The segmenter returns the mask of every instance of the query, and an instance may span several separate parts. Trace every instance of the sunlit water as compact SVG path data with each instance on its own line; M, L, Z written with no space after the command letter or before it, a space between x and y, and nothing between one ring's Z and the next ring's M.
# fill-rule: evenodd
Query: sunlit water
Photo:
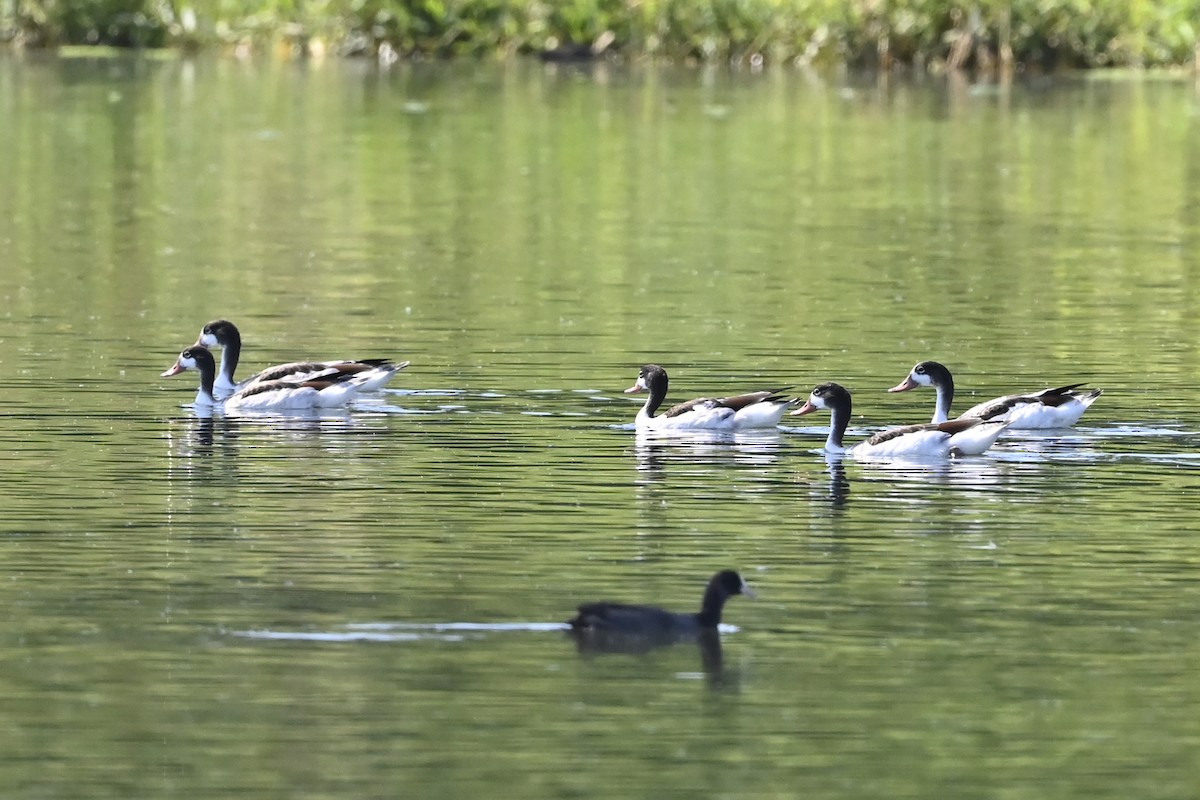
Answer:
M404 67L382 72L361 64L246 64L229 61L108 61L5 56L0 62L0 145L7 163L0 201L0 359L8 387L0 399L5 705L0 776L6 797L707 797L1193 797L1199 781L1200 550L1197 540L1200 102L1189 83L1063 81L995 88L669 70L477 65ZM1106 391L1074 430L1007 433L987 456L942 462L866 463L821 454L827 419L792 417L777 431L649 437L631 429L639 400L623 394L645 360L668 366L673 398L838 380L856 391L849 441L932 414L932 392L884 393L924 357L955 367L961 408L992 395L1083 380ZM207 320L224 315L242 325L245 369L296 357L391 356L414 361L389 387L341 411L271 417L197 414L193 376L157 377ZM695 609L707 577L725 566L740 569L761 597L730 601L719 651L684 644L639 655L580 652L563 627L580 601L611 599Z

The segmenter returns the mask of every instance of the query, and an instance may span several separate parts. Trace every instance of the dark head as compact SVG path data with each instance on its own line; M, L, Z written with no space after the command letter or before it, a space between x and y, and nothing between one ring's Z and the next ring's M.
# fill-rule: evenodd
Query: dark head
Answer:
M839 384L831 382L818 385L814 388L805 404L795 411L791 412L792 415L805 415L823 409L831 411L844 408L846 412L850 411L852 404L851 393Z
M740 594L752 598L756 595L739 573L733 570L724 570L717 573L711 578L704 594L701 610L697 616L702 627L714 627L719 624L722 610L725 603L729 598Z
M934 361L922 361L914 366L905 380L896 386L886 390L890 392L904 392L923 386L944 387L953 388L953 381L950 371L941 363Z
M195 345L211 348L219 346L223 347L240 346L241 342L240 332L234 324L227 320L220 319L212 321L204 325Z
M715 575L709 585L717 585L726 596L730 597L741 594L751 597L755 596L753 591L738 572L731 570L723 570Z
M626 389L625 393L648 393L661 397L665 396L668 388L668 378L666 370L661 366L654 364L646 364L640 368L639 376L634 386Z
M171 377L189 369L198 369L203 375L206 371L210 373L215 372L215 361L210 351L203 346L193 345L182 352L173 366L161 374L162 377Z

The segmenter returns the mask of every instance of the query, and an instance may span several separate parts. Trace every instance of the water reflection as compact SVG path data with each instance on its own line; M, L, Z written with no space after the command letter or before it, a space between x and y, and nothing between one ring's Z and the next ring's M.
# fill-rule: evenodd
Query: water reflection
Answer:
M169 420L167 436L171 455L178 457L202 457L220 453L235 455L245 439L257 444L269 442L284 443L319 444L322 449L335 452L344 452L354 447L353 438L359 434L380 432L386 428L380 420L362 416L355 416L344 410L339 413L307 410L283 413L235 415L200 413L193 416Z
M359 487L373 475L371 460L358 458L386 447L387 416L303 413L249 416L199 415L166 420L165 425L167 505L178 511L209 501L212 490L232 496L249 487L256 492L255 505L264 505L266 495L316 495L335 488L342 480Z
M1098 446L1108 433L1089 429L1063 429L1059 430L1034 430L1006 431L1001 447L993 449L992 455L1008 461L1071 460L1093 461L1106 456Z
M821 492L814 483L811 497L815 500L825 500L831 509L836 512L842 511L849 505L850 481L846 472L844 458L839 454L826 454L826 472L829 477L827 492Z
M185 467L192 459L207 459L217 454L226 455L236 455L239 427L237 419L225 417L210 415L168 420L166 434L169 456L174 459L183 459Z
M784 468L784 439L774 430L737 432L696 431L663 435L659 432L637 432L633 446L634 466L633 485L638 517L636 527L642 532L659 531L670 527L674 509L684 503L693 508L693 524L706 519L713 509L709 502L718 497L756 504L780 502L795 490Z
M583 80L526 81L519 66L472 65L457 78L430 64L377 75L361 88L357 66L264 70L203 62L176 103L171 61L132 91L89 61L87 81L63 88L54 71L28 61L0 64L11 191L0 193L9 780L29 795L358 796L398 785L435 799L511 786L529 800L599 792L622 796L759 796L802 778L810 792L833 798L940 795L953 783L1033 795L1057 784L1135 796L1195 784L1187 759L1163 759L1194 738L1196 452L1199 452L1195 98L1159 81L1016 96L1011 114L977 101L945 120L941 95L911 86L849 99L778 72L748 85L723 73L697 87L691 74L638 70L601 92ZM878 417L856 418L855 439L909 417L882 392L906 365L933 348L999 384L1015 369L1076 373L1113 387L1086 427L1050 436L1004 436L988 457L931 464L876 464L814 456L829 427L733 434L637 435L603 426L633 419L617 396L568 387L599 386L652 338L665 359L697 365L699 385L717 385L752 363L771 384L836 370L850 385L875 386ZM258 320L264 342L331 341L353 351L400 339L424 365L412 382L352 406L348 419L199 417L117 380L162 368L148 353L196 309L229 307ZM410 620L556 619L577 585L600 587L651 566L667 587L717 558L773 570L778 600L756 608L753 680L736 676L745 642L725 634L636 655L581 652L554 632L349 625L401 615ZM697 714L697 694L680 674L739 690L720 715ZM581 180L561 180L580 153L605 154ZM821 261L795 292L797 252ZM396 116L408 99L448 113ZM145 138L178 141L174 149L124 147ZM915 307L955 309L953 328ZM662 143L635 159L630 142Z
M270 423L282 428L292 427L294 423L312 420L346 420L350 415L349 409L345 407L283 409L260 411L249 409L231 410L213 406L192 404L185 407L198 419L210 419L217 418L238 420L242 419Z
M504 623L445 622L439 623L390 623L351 623L333 629L313 630L292 630L264 628L228 631L228 635L238 638L264 641L336 644L372 643L473 642L482 643L499 634L561 632L573 641L580 656L586 659L613 656L629 656L646 657L657 651L675 647L695 647L700 671L710 688L726 690L739 687L739 671L726 667L721 637L722 632L737 631L736 626L722 625L714 630L704 630L689 638L642 636L606 631L580 631L560 623L518 622Z
M241 638L277 641L300 641L333 643L376 642L466 641L483 639L490 633L544 632L565 630L566 626L561 623L519 622L505 623L448 622L414 623L372 622L368 623L349 623L337 629L305 631L264 629L230 631L230 635Z
M920 458L866 460L858 459L857 463L862 464L862 480L877 480L885 477L888 481L909 482L942 486L960 486L976 488L994 487L1003 482L1003 472L999 461L984 457L970 457L958 459Z
M625 633L616 631L572 628L566 632L567 637L573 640L580 655L586 658L611 655L626 655L645 656L657 650L675 646L694 645L700 658L701 671L709 687L715 689L726 689L735 688L739 685L737 670L727 671L725 667L720 631L713 629L701 630L694 638L682 639L677 636L659 636Z
M694 465L735 465L757 467L767 467L777 463L783 442L778 431L769 428L743 431L679 430L637 431L634 446L637 471L645 474L644 479L650 481L662 479L665 465L673 462Z

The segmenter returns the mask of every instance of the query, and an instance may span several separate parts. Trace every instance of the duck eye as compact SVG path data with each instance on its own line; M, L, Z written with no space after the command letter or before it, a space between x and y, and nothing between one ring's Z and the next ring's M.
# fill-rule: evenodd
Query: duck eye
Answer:
M922 365L920 365L916 367L915 372L918 374L922 374L922 375L926 373L926 368Z

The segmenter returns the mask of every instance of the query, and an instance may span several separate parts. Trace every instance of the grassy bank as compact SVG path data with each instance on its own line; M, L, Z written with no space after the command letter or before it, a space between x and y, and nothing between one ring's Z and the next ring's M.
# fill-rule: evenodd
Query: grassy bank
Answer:
M706 61L845 63L858 66L918 65L990 68L1006 63L1040 68L1193 65L1199 59L1200 0L877 0L264 0L0 0L0 38L22 46L49 47L67 44L102 44L114 46L278 49L297 54L326 52L398 58L533 53L552 58L616 57Z

